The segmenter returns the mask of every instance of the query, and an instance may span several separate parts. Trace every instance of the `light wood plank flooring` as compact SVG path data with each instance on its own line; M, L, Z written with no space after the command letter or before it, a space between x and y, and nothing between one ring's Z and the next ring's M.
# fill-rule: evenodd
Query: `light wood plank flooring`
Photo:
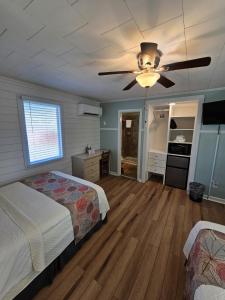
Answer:
M99 182L106 192L111 208L108 218L108 223L92 236L55 279L52 285L41 290L35 298L37 300L50 299L59 300L63 299L76 300L112 299L117 300L138 300L145 299L150 300L163 299L168 300L183 299L183 293L185 280L184 257L182 250L185 240L192 226L200 219L212 221L225 225L225 205L204 201L200 204L191 202L184 191L164 186L158 183L149 181L144 184L133 181L126 178L109 176Z

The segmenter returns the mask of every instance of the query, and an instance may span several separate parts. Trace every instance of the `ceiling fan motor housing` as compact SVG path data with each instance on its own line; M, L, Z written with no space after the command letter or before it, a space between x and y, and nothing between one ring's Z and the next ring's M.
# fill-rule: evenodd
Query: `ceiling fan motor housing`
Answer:
M157 49L158 45L159 44L153 43L147 43L143 42L145 43L141 43L141 52L139 53L137 57L138 61L138 65L139 69L144 70L144 69L157 68L159 64L160 60L161 52Z

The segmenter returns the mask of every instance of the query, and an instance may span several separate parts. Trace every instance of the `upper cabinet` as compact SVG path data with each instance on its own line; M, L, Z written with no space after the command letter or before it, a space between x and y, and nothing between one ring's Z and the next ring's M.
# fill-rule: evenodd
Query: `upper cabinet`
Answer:
M197 110L198 106L198 104L194 102L186 102L182 103L176 103L175 105L171 105L171 109L170 116L173 117L196 117Z

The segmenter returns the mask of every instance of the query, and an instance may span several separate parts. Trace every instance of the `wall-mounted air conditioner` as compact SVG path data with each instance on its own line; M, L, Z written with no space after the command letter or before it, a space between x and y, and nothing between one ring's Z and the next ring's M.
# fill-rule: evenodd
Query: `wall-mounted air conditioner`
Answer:
M78 115L82 116L83 114L83 116L88 115L100 117L102 116L102 108L98 106L94 106L85 104L78 104Z

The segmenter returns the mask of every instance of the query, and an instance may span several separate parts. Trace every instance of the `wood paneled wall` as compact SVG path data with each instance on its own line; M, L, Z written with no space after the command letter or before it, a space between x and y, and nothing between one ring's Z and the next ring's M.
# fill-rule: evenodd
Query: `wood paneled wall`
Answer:
M94 148L100 148L100 122L99 118L90 116L77 116L77 107L78 103L85 103L99 105L98 102L88 99L37 85L0 76L0 185L17 180L24 177L41 172L55 169L71 173L71 155L83 152L87 144L91 144ZM63 160L37 167L26 169L24 163L20 127L17 105L18 100L21 95L33 96L34 98L47 99L62 104L63 112L63 122L64 142L65 156Z

